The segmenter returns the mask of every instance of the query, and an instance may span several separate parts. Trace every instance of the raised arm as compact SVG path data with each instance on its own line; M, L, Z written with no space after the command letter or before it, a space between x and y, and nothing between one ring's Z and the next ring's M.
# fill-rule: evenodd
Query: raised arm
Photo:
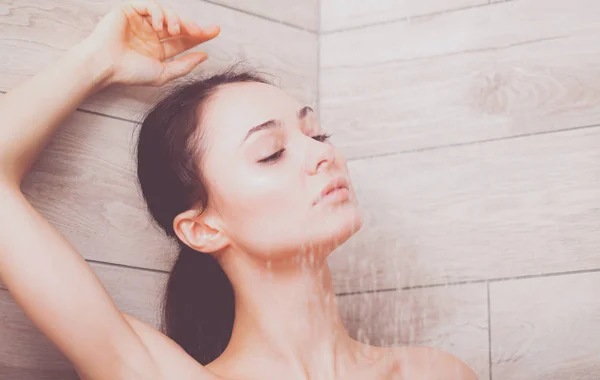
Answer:
M151 353L120 312L91 268L68 241L33 208L21 191L22 180L56 128L87 96L113 83L159 86L188 73L208 56L204 53L191 53L170 61L165 60L218 35L219 28L202 29L192 21L180 22L180 31L172 29L179 19L175 13L152 2L132 2L119 5L103 18L89 37L72 48L58 60L0 98L0 277L26 315L57 347L71 361L81 377L87 380L152 379L168 378L168 374L161 374ZM167 25L160 31L158 25ZM162 39L179 36L166 41Z

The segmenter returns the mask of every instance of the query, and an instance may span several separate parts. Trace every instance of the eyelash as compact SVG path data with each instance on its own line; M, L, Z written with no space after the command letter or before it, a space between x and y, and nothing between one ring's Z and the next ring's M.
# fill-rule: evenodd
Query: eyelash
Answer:
M281 150L270 156L262 160L258 161L260 163L267 163L274 162L280 159L281 155L284 151L284 149L281 149ZM329 139L332 135L330 134L320 134L322 135L317 135L312 137L312 138L322 142ZM318 140L321 139L323 140Z

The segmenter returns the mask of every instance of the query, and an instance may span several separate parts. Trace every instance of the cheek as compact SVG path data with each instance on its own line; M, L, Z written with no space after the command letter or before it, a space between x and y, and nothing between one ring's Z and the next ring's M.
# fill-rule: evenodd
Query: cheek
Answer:
M297 189L295 190L280 190L272 192L260 194L260 196L239 198L236 201L236 205L241 212L235 212L233 216L243 223L244 229L251 229L253 234L262 235L270 235L275 238L278 235L285 234L289 237L289 233L301 226L298 224L305 224L310 205L305 204L308 197L300 195Z
M307 226L310 222L309 218L310 204L305 204L308 197L289 191L277 192L258 197L237 198L229 216L228 214L230 230L237 244L245 251L252 255L266 260L279 258L297 252L304 242L310 238L307 234Z

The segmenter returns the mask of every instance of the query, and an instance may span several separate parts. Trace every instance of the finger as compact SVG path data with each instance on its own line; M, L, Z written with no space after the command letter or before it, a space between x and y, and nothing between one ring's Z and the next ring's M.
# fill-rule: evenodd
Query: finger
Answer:
M207 28L203 29L198 26L194 26L188 27L186 23L182 23L183 28L182 33L180 36L161 41L162 42L165 54L165 58L170 58L179 54L198 45L215 37L219 32L220 30L217 25L216 28Z
M212 25L206 28L202 28L194 22L189 20L182 20L182 32L178 37L170 38L162 42L165 53L165 58L170 58L182 53L187 50L199 45L200 44L216 37L219 33L221 29L216 25Z
M193 39L189 37L184 36L177 37L171 38L162 42L166 59L173 57L199 44Z
M188 35L202 39L201 43L202 42L209 40L217 36L220 32L220 28L218 25L214 24L204 27L200 27L194 20L190 19L182 19L182 34Z
M181 37L176 37L163 41L162 42L166 59L173 57L186 51L200 44L200 42L197 38L193 38L188 36L179 36Z
M162 8L164 13L166 17L168 32L172 35L174 36L179 34L181 30L180 21L180 19L176 12L172 9L168 7L164 6Z
M200 63L204 61L208 58L208 54L201 52L196 52L192 53L189 53L172 61L164 63L164 69L157 82L161 85L179 77L183 76L189 73Z
M156 28L154 28L153 21L151 17L152 16L144 16L144 18L148 23L148 24L152 26L152 27L156 32L159 38L159 40L164 39L172 37L171 36L167 29L164 28L164 24L163 27L160 31L156 31Z
M163 25L165 17L161 8L157 3L150 3L139 1L134 1L130 3L130 4L137 13L142 16L150 16L152 20L153 27L157 32L163 30Z
M131 26L135 29L139 30L143 28L144 20L144 18L140 16L138 12L133 8L131 4L124 4L121 8L121 9L125 14ZM151 16L146 16L149 17Z
M220 27L215 24L207 26L203 28L198 25L195 21L188 19L179 18L180 31L178 32L177 36L188 36L200 38L199 43L209 40L217 36L220 32ZM161 31L157 32L159 39L161 40L173 37L169 30L163 28ZM149 15L143 18L152 26L152 19Z

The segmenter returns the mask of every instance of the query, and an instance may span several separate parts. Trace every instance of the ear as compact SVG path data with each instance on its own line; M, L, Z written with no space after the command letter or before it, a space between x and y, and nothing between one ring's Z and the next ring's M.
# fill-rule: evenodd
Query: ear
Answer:
M173 222L173 227L175 232L179 239L187 245L194 249L205 253L212 254L218 252L229 244L229 239L218 226L217 220L206 214L199 215L197 210L193 209L184 212L176 216Z

